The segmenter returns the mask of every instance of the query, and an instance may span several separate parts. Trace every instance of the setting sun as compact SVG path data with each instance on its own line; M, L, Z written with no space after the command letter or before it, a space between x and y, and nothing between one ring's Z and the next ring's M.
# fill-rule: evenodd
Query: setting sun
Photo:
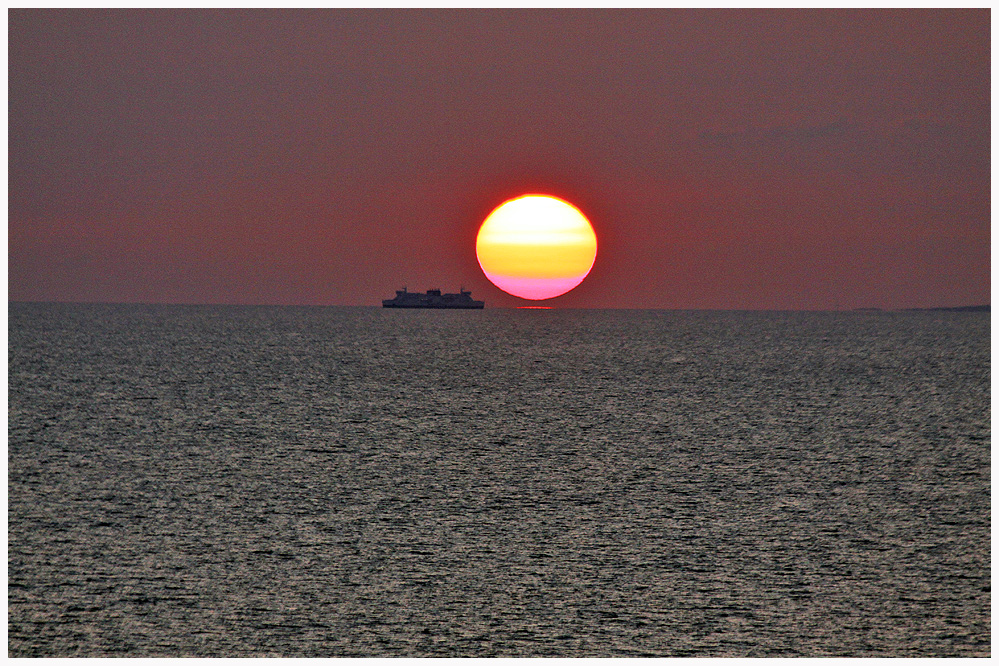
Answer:
M483 272L494 285L513 295L532 300L548 299L566 293L581 283L590 271L595 260L597 245L596 236L590 222L576 207L556 197L537 194L529 194L506 201L492 211L482 224L476 240L476 254Z

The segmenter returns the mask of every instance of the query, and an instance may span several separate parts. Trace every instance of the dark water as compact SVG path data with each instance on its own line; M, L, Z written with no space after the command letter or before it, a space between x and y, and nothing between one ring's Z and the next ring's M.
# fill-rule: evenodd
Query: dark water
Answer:
M693 656L969 656L990 654L990 327L987 313L709 313L634 311L387 311L371 308L243 308L31 305L9 305L8 649L10 656Z

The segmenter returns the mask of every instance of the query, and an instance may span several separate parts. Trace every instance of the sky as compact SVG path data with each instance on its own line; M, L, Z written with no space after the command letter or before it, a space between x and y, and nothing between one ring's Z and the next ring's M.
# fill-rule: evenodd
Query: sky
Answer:
M491 285L475 259L475 233L492 208L523 193L547 193L570 201L588 216L599 238L596 262L581 286L544 304L573 308L764 309L814 310L958 306L990 303L990 10L11 10L8 15L8 296L11 301L344 305L378 305L400 288L457 290L462 285L492 308L530 304Z

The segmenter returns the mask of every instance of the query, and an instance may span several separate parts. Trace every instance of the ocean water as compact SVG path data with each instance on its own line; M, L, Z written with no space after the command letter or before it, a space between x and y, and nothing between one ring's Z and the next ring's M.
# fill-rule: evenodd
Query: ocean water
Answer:
M884 656L985 656L990 654L990 315L938 312L781 313L559 310L397 311L374 308L290 308L9 304L8 358L8 655L13 656Z

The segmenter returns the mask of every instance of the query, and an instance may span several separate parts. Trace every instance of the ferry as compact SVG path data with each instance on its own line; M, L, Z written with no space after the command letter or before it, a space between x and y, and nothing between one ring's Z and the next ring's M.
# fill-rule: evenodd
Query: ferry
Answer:
M471 299L471 292L460 288L459 293L442 293L440 289L430 289L425 293L408 292L405 286L402 290L397 290L395 298L383 300L381 305L385 308L421 308L444 309L484 309L484 302Z

